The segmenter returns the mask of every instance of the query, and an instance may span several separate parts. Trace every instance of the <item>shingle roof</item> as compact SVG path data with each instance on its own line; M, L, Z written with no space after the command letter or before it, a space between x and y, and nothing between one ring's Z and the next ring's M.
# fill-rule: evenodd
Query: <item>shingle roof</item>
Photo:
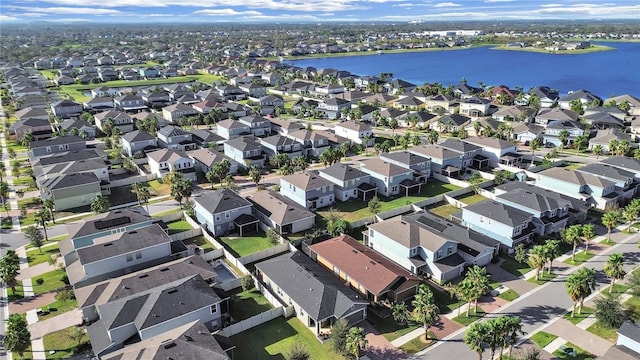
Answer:
M47 189L50 190L62 189L77 186L94 183L99 183L100 181L97 177L92 171L88 173L80 173L66 174L42 181L42 186Z
M511 181L497 187L496 189L506 192L515 191L520 189L524 191L540 194L546 197L555 199L559 202L567 202L570 204L571 208L578 211L586 209L590 206L586 201L581 200L562 194L549 190L537 187L535 185L524 183L526 182Z
M606 188L614 185L614 182L604 179L602 179L596 176L591 174L578 172L570 169L564 168L560 168L556 167L540 171L537 175L545 176L556 179L571 183L577 185L595 185L604 188Z
M547 211L564 208L566 206L570 206L570 202L559 198L553 198L545 196L543 193L532 192L524 189L516 189L496 197L496 201L501 202L500 200L503 199L512 203L518 204L524 207L543 213Z
M622 169L618 167L610 166L606 164L598 163L591 163L575 170L582 173L591 174L603 178L615 179L619 181L625 182L629 180L634 178L635 174L632 172Z
M398 151L396 152L384 153L380 155L380 158L387 159L399 162L408 166L412 166L418 164L431 161L430 159L422 156L411 153L407 151Z
M493 200L486 200L473 204L469 205L463 208L463 212L471 212L480 215L497 222L513 227L523 224L526 221L531 218L531 214L513 207L498 202Z
M251 138L245 137L239 137L241 138L236 138L226 141L225 144L231 147L239 150L244 152L245 151L261 150L262 148L259 142Z
M504 139L486 137L482 138L478 137L469 137L463 141L483 148L485 147L489 147L497 149L504 149L511 148L517 145Z
M640 160L630 157L617 156L615 157L611 157L601 160L600 163L606 164L614 167L626 169L633 171L640 174Z
M352 180L364 177L369 176L368 174L348 164L337 163L325 168L319 170L319 173L324 174L337 179L341 181L345 181Z
M86 142L80 136L76 135L64 135L62 136L54 137L47 139L35 141L31 141L31 147L32 149L41 147L61 145L75 143L79 142L84 143Z
M335 124L335 127L341 127L347 129L361 132L364 131L368 131L372 128L367 124L353 121L346 121L344 122Z
M104 213L98 214L79 223L68 226L68 239L80 237L115 228L119 228L126 225L131 225L151 220L152 219L142 207L137 207L133 208L129 208L114 210Z
M421 146L415 146L407 150L412 153L416 153L420 155L426 156L430 158L442 159L446 159L455 158L460 156L460 154L449 149L443 147L439 145L425 145Z
M162 162L172 162L176 161L180 159L188 158L177 152L172 150L164 149L160 149L149 153L146 155L151 159L159 163Z
M246 198L256 207L254 208L268 217L275 223L281 225L285 225L308 218L315 218L315 214L278 193L271 190L265 190L256 192Z
M212 214L214 214L230 210L244 207L251 206L251 202L250 202L239 195L235 192L229 189L218 189L216 190L206 192L201 196L193 198L194 202L198 205L202 206L205 210Z
M147 132L142 130L136 130L122 135L121 138L125 141L129 143L137 142L140 141L144 141L155 140L156 138Z
M372 158L362 162L362 167L363 171L368 172L372 172L386 176L391 177L408 173L413 171L388 162L383 160L379 158Z
M328 180L324 178L319 176L316 172L308 172L304 173L298 173L285 176L281 178L281 181L285 181L305 191L311 190L333 185L333 183Z
M209 167L213 167L217 163L225 159L232 161L228 157L223 154L215 150L200 148L187 153L192 158L204 164Z

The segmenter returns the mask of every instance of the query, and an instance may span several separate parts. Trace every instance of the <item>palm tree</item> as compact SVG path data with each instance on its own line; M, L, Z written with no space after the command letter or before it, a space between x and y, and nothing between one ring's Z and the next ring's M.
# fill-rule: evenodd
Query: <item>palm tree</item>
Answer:
M215 189L214 188L214 181L216 178L215 173L211 170L205 173L205 175L206 179L210 182L211 186L211 190Z
M548 273L551 274L552 270L552 264L554 259L560 255L560 240L549 240L543 245L545 259L548 263Z
M434 324L439 318L439 309L434 300L433 293L427 285L421 284L418 289L418 292L413 299L412 304L414 307L413 316L416 321L423 324L425 331L425 338L429 339L428 331L430 326Z
M365 147L365 153L369 152L368 151L368 149L370 142L370 141L372 138L372 134L368 133L366 133L363 138L363 140Z
M578 224L575 224L566 229L564 235L564 239L566 243L572 244L572 261L576 262L575 261L575 257L576 251L578 245L582 240L581 234L582 232L582 225Z
M617 210L609 210L602 216L601 221L603 225L607 228L608 232L608 242L612 241L611 240L610 235L611 237L611 231L618 223L620 219L620 212Z
M55 224L55 216L54 218L55 205L54 201L50 198L48 198L44 200L43 205L44 208L49 211L51 221Z
M434 144L438 141L439 135L435 130L430 130L427 135L427 140L428 140L430 144Z
M563 149L566 146L570 135L568 131L569 130L561 130L558 135L559 140L561 141Z
M474 311L477 312L479 298L485 294L490 290L490 277L486 267L480 267L476 265L468 269L465 279L469 279L474 289L473 293L474 297Z
M42 226L44 231L45 241L48 241L47 225L47 221L51 220L50 219L50 214L48 210L44 208L36 212L35 217L36 222Z
M588 268L581 268L578 272L574 273L567 278L565 285L567 292L574 303L572 311L572 317L575 317L576 304L578 307L578 314L581 314L584 299L590 295L595 290L596 282L595 278L596 272L594 269Z
M528 256L528 261L530 265L536 269L536 273L535 280L538 281L539 279L540 272L543 268L545 263L546 263L545 252L543 245L536 245L529 251Z
M394 319L398 324L402 324L406 322L410 317L410 313L405 303L404 302L400 302L393 305L392 310L392 315Z
M17 353L21 358L23 354L31 344L30 339L31 335L28 329L26 320L21 314L11 314L7 320L7 327L4 339L4 344L8 351Z
M92 201L90 206L91 210L97 213L103 213L109 210L109 203L108 199L101 195L97 195Z
M627 233L630 229L632 224L638 216L638 215L640 211L640 206L637 204L640 204L640 199L633 199L638 201L629 203L624 209L623 216L624 220L628 222Z
M583 224L581 230L582 235L584 239L585 247L585 254L588 254L589 248L589 242L595 235L594 224L590 223L586 224Z
M20 267L19 264L19 259L15 251L16 250L9 250L6 255L0 258L0 279L5 283L7 287L11 288L13 294L16 295L16 287L18 284L17 277L19 274Z
M609 293L611 293L614 287L616 280L622 280L626 274L626 272L623 267L624 263L623 257L621 253L615 253L608 256L607 261L603 269L605 273L611 280L611 285L609 289Z
M345 342L345 346L347 351L354 355L355 359L359 359L360 351L365 349L368 343L365 337L364 330L362 327L351 327L346 336Z
M371 214L372 212L374 223L376 219L376 215L380 212L382 206L381 205L379 200L377 196L375 196L369 201L368 205L368 209Z
M617 153L620 142L618 139L611 139L609 143L608 149L609 154L616 153Z
M150 192L148 188L142 184L137 182L132 185L132 191L136 194L138 202L138 205L145 204L146 206L147 212L149 212L148 206L148 202L151 196Z
M211 170L216 178L219 180L221 186L224 178L229 174L231 166L231 162L227 159L223 159L222 161L216 163Z
M249 171L248 175L250 180L254 182L257 186L260 181L261 181L262 177L262 173L261 169L254 165L252 165L249 170Z
M478 354L478 359L482 360L482 354L486 348L486 344L485 340L487 339L489 331L485 322L474 322L468 328L463 339L464 343L468 345L470 349Z
M602 154L603 154L604 150L602 146L603 145L597 144L592 148L592 152L595 156L596 154L596 159L597 161Z
M506 317L505 331L505 335L504 337L505 343L509 348L508 354L511 358L513 347L516 343L517 345L519 335L525 335L525 333L522 329L522 326L520 318L516 316Z

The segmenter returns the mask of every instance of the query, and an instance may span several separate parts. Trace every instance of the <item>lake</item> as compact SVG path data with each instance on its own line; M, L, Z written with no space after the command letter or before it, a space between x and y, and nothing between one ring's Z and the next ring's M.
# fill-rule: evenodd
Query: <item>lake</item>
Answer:
M391 72L395 77L420 85L426 82L430 83L439 82L445 86L457 84L464 78L471 85L476 86L480 82L489 85L506 85L512 88L519 87L526 89L536 86L548 86L559 91L561 95L573 90L586 89L603 98L607 98L613 95L630 94L640 98L640 43L609 42L600 44L616 48L616 50L579 54L551 54L520 51L493 50L489 47L482 47L454 50L432 51L321 58L287 61L301 67L332 68L343 70L360 75L378 75L383 72Z

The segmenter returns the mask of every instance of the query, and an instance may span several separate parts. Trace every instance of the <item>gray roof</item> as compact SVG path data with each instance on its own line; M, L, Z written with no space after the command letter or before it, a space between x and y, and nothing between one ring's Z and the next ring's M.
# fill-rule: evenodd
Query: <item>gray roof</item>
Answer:
M347 181L369 176L370 175L348 164L337 163L318 171L321 174L325 174L329 176L337 179L341 181Z
M504 194L497 196L496 199L499 203L501 198L512 203L521 205L521 206L537 211L535 212L543 213L547 211L564 208L566 206L571 206L570 202L559 198L547 197L544 193L533 192L523 189L515 189Z
M297 251L279 256L256 264L256 269L265 275L295 302L313 319L320 321L334 316L340 318L348 312L353 311L353 306L364 307L369 303L344 284L344 281L334 276L301 252Z
M95 158L91 159L72 161L65 163L60 163L47 166L38 167L36 172L36 176L39 176L53 174L63 174L84 173L93 171L109 167L109 164L105 160Z
M180 136L183 135L190 134L179 127L171 125L169 125L162 128L157 133L166 137Z
M640 342L640 324L631 322L632 321L626 320L621 326L618 330L617 333L624 336L629 338L637 342Z
M114 210L96 215L79 223L68 226L68 238L71 239L93 234L97 232L108 231L112 229L144 222L147 221L151 221L152 219L142 207L135 207L133 208L129 208Z
M498 149L504 149L511 148L517 145L509 141L497 138L491 138L487 137L483 138L477 137L471 137L464 140L464 142L472 144L484 148L488 147Z
M213 167L217 163L225 159L229 160L231 163L231 159L225 155L217 151L209 149L205 149L201 148L188 152L188 155L193 159L199 162L204 164L209 167Z
M85 120L77 119L68 119L59 124L59 126L64 129L68 129L75 128L80 129L84 127L94 127L86 121Z
M540 194L547 198L552 198L559 202L568 202L571 208L575 210L583 210L589 208L589 204L587 202L562 194L549 190L537 187L535 185L524 183L526 182L511 181L497 187L495 188L502 191L509 192L520 190Z
M380 155L381 158L396 161L406 165L411 166L426 162L430 162L430 159L422 156L411 153L405 150L406 151L401 151L389 153L384 153Z
M54 153L53 155L40 157L33 162L33 166L43 166L72 161L84 160L88 159L99 158L103 158L103 155L96 149L82 149L74 151Z
M462 140L450 138L438 144L440 146L459 153L465 153L473 151L481 150L481 147Z
M245 151L261 150L262 148L259 142L251 138L244 137L235 138L224 142L231 147L239 150L244 152Z
M361 168L366 172L372 172L386 176L391 177L412 172L412 170L404 168L394 164L385 161L379 158L371 158L373 159L364 160L362 163L363 167Z
M194 129L190 131L192 135L202 142L216 142L220 141L225 140L224 138L220 136L209 130L203 129Z
M512 227L520 225L531 218L531 214L513 207L498 202L493 200L486 200L464 207L463 212L468 211L485 217L492 220Z
M193 198L194 202L202 207L208 212L213 214L244 207L251 206L250 202L239 195L235 192L229 189L217 189L217 190L205 192L204 195Z
M598 163L593 163L581 167L575 170L579 172L595 175L602 178L613 179L624 182L634 178L635 174L632 172L622 169L618 167L610 166L606 164Z
M94 183L100 183L100 181L97 177L92 171L88 173L78 173L66 174L42 181L41 185L45 188L49 190L54 190L61 189Z
M471 118L458 114L450 114L442 117L437 121L444 123L450 123L456 126L459 126L464 124L470 121L472 119Z
M32 149L41 147L61 145L75 143L86 143L80 136L76 135L64 135L62 136L54 137L47 139L35 141L32 141L30 146Z
M553 168L547 169L537 173L539 175L545 176L578 185L582 186L585 185L594 185L600 187L607 188L616 184L609 180L601 178L595 175L589 173L576 171L566 168L561 168L555 167Z
M166 243L168 244L172 241L160 225L154 224L149 226L127 232L119 233L101 238L100 241L90 246L81 248L76 250L80 263L85 264L91 263L115 256L127 254L137 250L141 250L149 247Z
M144 141L155 140L156 138L146 131L140 130L134 130L136 131L129 132L121 136L122 140L127 141L125 142L131 143L140 141Z
M299 142L291 138L285 136L279 135L275 135L264 138L259 138L260 143L272 145L277 147L280 146L286 146L290 145L299 144Z
M291 184L296 187L305 191L317 189L327 186L333 185L333 183L328 180L324 178L319 176L316 172L312 171L311 172L297 173L281 177L281 181L285 181Z
M246 198L255 206L255 209L268 217L277 224L282 225L290 224L304 219L315 218L315 214L278 193L268 189L266 190L255 192Z
M460 155L459 153L439 145L424 145L420 146L415 146L407 150L412 153L417 153L417 154L426 156L430 158L441 159L447 159L459 157Z
M602 160L599 162L608 165L619 168L627 169L630 171L637 172L635 173L640 174L640 160L636 159L632 157L622 157L615 156L617 157L610 157Z

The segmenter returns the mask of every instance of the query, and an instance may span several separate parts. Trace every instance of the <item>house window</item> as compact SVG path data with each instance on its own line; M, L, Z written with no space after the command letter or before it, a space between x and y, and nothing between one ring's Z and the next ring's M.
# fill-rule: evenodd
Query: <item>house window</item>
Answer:
M220 221L220 214L216 214L215 216L215 220L218 221Z
M393 186L392 188L392 192L397 192L398 190L398 186Z
M133 261L133 255L131 254L127 254L126 257L126 261L129 262Z
M217 305L212 305L211 308L211 313L213 314L217 312Z
M412 248L411 251L411 255L416 255L417 253L417 248Z
M230 213L228 212L225 213L225 218L230 218Z
M136 252L136 258L137 260L142 258L142 256L141 251Z
M441 252L442 251L437 251L436 255L436 259L440 259L442 257Z
M374 231L373 229L369 229L369 236L372 237L374 236Z
M451 255L453 252L453 246L449 246L447 252L448 255Z

